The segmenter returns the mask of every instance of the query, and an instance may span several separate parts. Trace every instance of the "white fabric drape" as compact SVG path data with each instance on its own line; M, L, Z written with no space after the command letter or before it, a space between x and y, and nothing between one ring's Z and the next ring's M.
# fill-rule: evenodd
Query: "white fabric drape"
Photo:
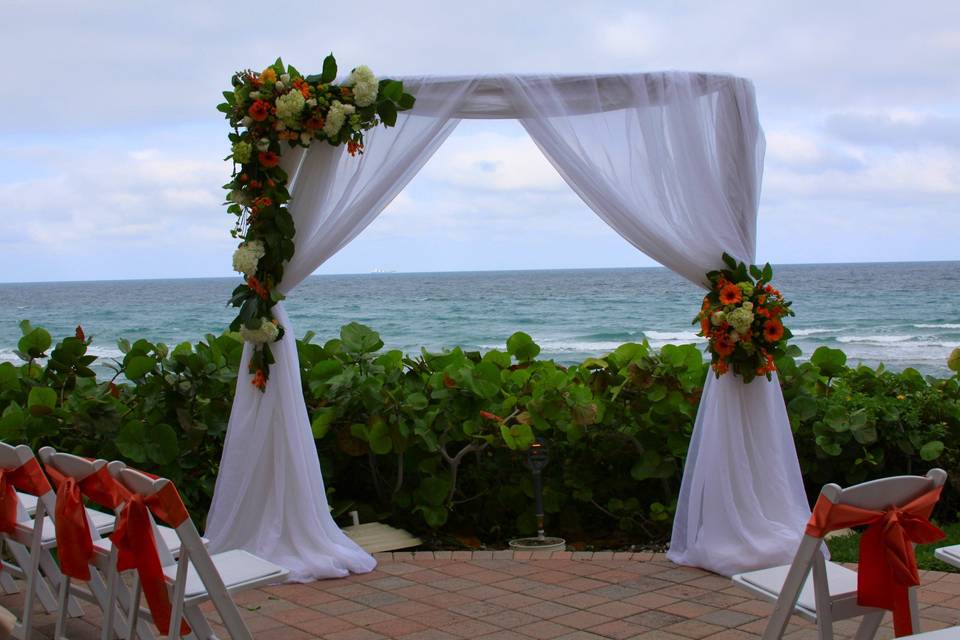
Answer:
M719 267L722 251L751 262L754 258L757 208L764 147L750 82L725 75L672 73L589 76L501 76L403 79L418 101L412 112L402 114L395 129L370 131L364 156L350 159L342 150L321 146L285 155L283 165L291 176L292 210L296 224L296 255L289 265L280 290L288 292L365 228L407 184L458 123L456 118L517 118L561 175L587 205L631 244L689 280L703 285L706 271ZM790 560L809 512L779 385L762 379L748 385L729 376L708 381L699 410L680 495L670 558L726 574ZM213 548L242 547L287 567L298 580L369 570L374 562L340 533L330 518L302 394L293 330L280 304L276 312L288 335L273 348L277 359L265 394L254 391L245 372L240 377L207 531Z
M271 346L277 363L271 366L269 382L263 394L252 386L247 367L251 351L249 343L245 347L214 496L208 516L206 532L212 551L242 548L290 569L292 581L305 581L370 571L377 563L344 534L331 518L302 388L294 330L281 302L273 309L276 317L286 330L285 338ZM358 158L349 157L342 149L318 143L307 151L296 149L284 154L281 164L289 175L290 209L296 225L295 255L286 268L280 290L287 293L364 229L403 188L453 130L458 121L443 117L402 116L394 129L371 131L367 141L367 151ZM410 88L429 95L430 88Z

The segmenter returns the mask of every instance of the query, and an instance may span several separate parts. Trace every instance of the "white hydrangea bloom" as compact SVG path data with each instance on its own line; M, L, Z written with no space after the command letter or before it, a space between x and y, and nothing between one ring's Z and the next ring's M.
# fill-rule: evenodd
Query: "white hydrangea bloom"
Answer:
M355 108L353 105L345 104L335 100L330 106L323 129L323 132L331 139L335 138L344 124L348 115L355 113Z
M371 69L363 64L352 71L344 85L352 88L355 102L358 106L363 107L373 104L377 98L379 87L378 81Z
M301 113L307 101L299 91L293 90L277 98L276 103L277 117L289 124L295 124Z
M754 320L754 316L753 311L740 307L726 314L726 321L740 334L746 333L750 328Z
M717 326L721 325L724 321L725 317L725 313L722 311L717 311L712 314L710 319L713 326Z
M233 267L235 271L242 273L247 276L253 275L256 271L259 261L266 253L263 242L258 240L253 240L240 245L233 255Z
M258 344L263 343L267 343L275 341L279 334L279 330L277 326L274 322L266 320L261 320L261 324L259 328L252 330L246 328L246 326L241 326L240 331L241 335L245 341Z

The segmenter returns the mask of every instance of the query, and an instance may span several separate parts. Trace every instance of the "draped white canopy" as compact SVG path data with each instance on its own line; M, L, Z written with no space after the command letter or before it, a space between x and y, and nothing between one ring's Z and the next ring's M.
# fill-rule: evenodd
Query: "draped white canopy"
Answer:
M363 156L350 158L343 149L320 144L286 153L281 161L290 176L291 209L296 225L296 251L280 288L286 294L368 226L406 186L463 118L516 118L562 177L593 211L636 248L696 284L705 285L705 272L721 267L723 251L749 263L755 260L756 223L764 146L751 82L725 74L657 73L563 76L403 77L406 90L418 98L414 109L400 114L395 128L369 131ZM724 574L790 561L809 511L779 383L761 378L747 384L729 374L719 379L707 379L684 472L669 557L677 563L698 566ZM301 386L293 326L280 303L274 310L287 335L273 350L276 358L265 394L254 389L246 373L240 375L206 533L213 549L243 548L291 569L291 579L303 581L372 570L376 562L339 531L330 515ZM239 371L246 372L249 344Z

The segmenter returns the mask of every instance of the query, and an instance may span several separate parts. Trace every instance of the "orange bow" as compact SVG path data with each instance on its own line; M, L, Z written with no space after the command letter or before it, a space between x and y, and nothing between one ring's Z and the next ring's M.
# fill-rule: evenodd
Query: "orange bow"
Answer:
M52 466L48 466L47 471L57 488L57 497L55 511L55 526L58 551L62 572L69 577L85 581L90 581L89 565L93 557L93 542L83 501L84 495L105 508L116 509L129 493L109 474L106 466L80 481L66 476Z
M861 539L858 578L858 604L892 611L896 637L910 635L913 631L908 595L910 587L920 585L913 545L931 543L944 538L946 534L928 521L943 487L937 487L901 507L875 511L831 502L821 494L806 528L807 535L822 538L831 531L862 525L869 526Z
M17 507L19 503L16 493L17 489L38 497L42 496L51 491L51 487L39 464L36 459L32 458L18 467L0 469L0 531L11 535L14 531L17 523Z
M146 600L154 621L162 635L169 633L170 620L172 608L161 563L158 553L149 514L151 512L174 529L190 517L174 485L169 482L151 497L132 493L118 518L117 525L111 539L118 549L117 570L122 571L135 568L138 573ZM181 636L191 632L186 622L181 621Z

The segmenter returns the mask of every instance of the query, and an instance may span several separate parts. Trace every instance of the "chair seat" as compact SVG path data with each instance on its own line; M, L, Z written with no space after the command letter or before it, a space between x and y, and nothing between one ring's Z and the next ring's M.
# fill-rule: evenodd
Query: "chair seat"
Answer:
M789 565L739 574L732 577L734 582L763 597L775 601L779 595L789 570ZM829 561L825 563L831 601L835 600L855 597L857 590L857 572ZM816 620L816 607L812 571L807 577L797 601L798 613L812 620Z
M98 532L102 534L111 532L115 525L115 516L87 508L86 510L94 525ZM56 540L55 526L53 522L49 517L44 517L41 539L41 543L45 548L55 544ZM33 528L33 520L18 523L26 532L31 532Z
M30 494L24 493L18 491L17 496L26 511L29 515L33 515L36 510L38 499L37 497Z
M181 542L175 530L169 527L157 525L157 529L163 542L173 556L178 556L181 548ZM107 538L94 541L94 545L107 554L112 548L112 541ZM205 546L209 541L205 538L201 538Z
M289 574L287 570L243 550L232 550L212 555L211 558L228 591L242 587L251 587L281 581ZM185 586L185 599L198 599L207 597L207 590L193 564L189 563ZM176 578L177 564L172 564L163 569L169 584L173 584Z
M918 640L956 640L960 639L960 626L956 626L938 630L901 637L901 640L915 639Z
M953 545L939 548L935 550L935 557L941 561L956 567L960 568L960 545Z

